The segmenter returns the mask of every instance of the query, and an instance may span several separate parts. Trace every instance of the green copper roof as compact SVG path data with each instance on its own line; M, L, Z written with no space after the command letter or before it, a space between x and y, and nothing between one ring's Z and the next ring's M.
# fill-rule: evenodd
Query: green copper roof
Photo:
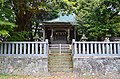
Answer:
M55 23L56 22L69 23L76 23L75 15L74 14L64 15L60 14L60 16L58 18L47 21L44 22L47 22L51 23L54 22Z

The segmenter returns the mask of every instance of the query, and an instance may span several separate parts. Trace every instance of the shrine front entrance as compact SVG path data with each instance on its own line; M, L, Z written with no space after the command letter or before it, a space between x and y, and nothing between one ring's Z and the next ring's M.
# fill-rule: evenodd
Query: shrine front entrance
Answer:
M59 27L60 28L56 27L58 28L54 27L47 27L44 29L45 31L43 35L43 38L45 35L45 39L48 39L49 41L49 43L54 44L67 44L71 43L72 39L74 39L76 35L74 34L76 33L73 27L65 27L67 28Z
M49 44L68 44L72 43L72 39L76 39L76 35L77 33L75 28L76 27L68 23L47 23L49 24L46 23L44 24L43 24L42 28L43 36L43 40L48 39Z
M54 30L53 32L53 36L51 40L51 43L67 43L67 38L68 34L66 30Z

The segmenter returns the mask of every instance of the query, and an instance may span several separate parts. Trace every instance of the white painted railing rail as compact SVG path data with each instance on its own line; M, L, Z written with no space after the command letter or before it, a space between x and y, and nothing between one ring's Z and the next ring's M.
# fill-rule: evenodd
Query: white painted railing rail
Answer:
M72 45L72 54L75 56L120 56L120 42L103 42L105 41L99 42L97 42L93 41L95 42L87 41L83 42L75 41L73 38Z
M0 56L47 56L48 54L48 49L49 51L48 46L48 41L46 38L46 41L42 42L4 42L0 43Z

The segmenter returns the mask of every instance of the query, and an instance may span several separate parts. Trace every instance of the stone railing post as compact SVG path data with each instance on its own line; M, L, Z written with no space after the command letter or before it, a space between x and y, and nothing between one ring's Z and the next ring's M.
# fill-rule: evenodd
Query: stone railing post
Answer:
M45 48L46 51L47 56L48 54L49 48L48 39L45 39L46 45L46 50Z
M75 53L75 39L72 39L72 55L76 54Z
M105 52L104 50L105 53L109 54L110 50L109 41L110 43L109 37L106 37L104 41L106 46L105 47ZM116 53L116 52L115 51L115 53Z
M120 41L118 44L118 53L120 56Z

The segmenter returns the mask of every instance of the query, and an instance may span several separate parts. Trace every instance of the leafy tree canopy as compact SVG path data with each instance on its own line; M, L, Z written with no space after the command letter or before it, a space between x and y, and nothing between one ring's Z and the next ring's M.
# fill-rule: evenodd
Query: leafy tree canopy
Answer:
M13 32L13 28L17 25L14 24L15 20L13 10L12 12L11 6L8 6L11 4L10 1L3 2L5 1L3 0L1 0L0 3L0 40L3 41L5 37L6 39L7 36L11 36L9 34L12 30Z
M72 12L72 8L74 4L75 3L71 0L72 1L68 0L64 0L60 1L56 0L2 0L0 1L1 7L1 11L0 15L1 13L1 18L0 18L2 21L6 21L6 20L10 22L15 22L15 23L17 26L15 30L16 32L20 31L18 32L25 31L31 31L32 27L31 28L32 24L31 25L32 21L35 22L37 28L39 26L38 24L43 21L47 19L49 19L54 18L58 16L57 14L58 14L62 9L64 14L65 13L70 12L70 9Z
M26 31L30 29L27 28L30 26L28 26L34 17L37 16L38 18L36 19L40 20L37 22L40 22L47 19L50 19L51 15L53 16L54 14L58 14L58 12L62 11L60 10L65 10L63 11L64 13L72 11L73 6L75 2L68 0L11 0L14 12L15 12L16 18L16 23L18 26L16 30L19 31L24 31L22 30Z
M0 21L0 36L9 36L9 32L12 31L13 31L13 29L15 26L15 24L8 22Z
M0 20L3 21L11 22L15 22L18 27L14 30L19 32L24 31L31 31L32 27L32 22L35 22L36 30L39 25L39 23L47 19L49 19L57 17L59 12L61 12L64 14L75 13L78 21L79 27L78 25L79 30L78 30L80 35L81 34L85 33L90 40L97 40L103 38L108 34L112 35L113 36L117 36L118 33L120 33L118 28L120 27L120 15L117 14L120 12L120 0L5 0L1 0L0 5L1 3L0 14ZM13 28L13 27L14 26L10 27Z
M120 16L118 14L120 11L120 1L118 0L93 0L95 1L91 0L82 0L84 1L80 1L80 3L76 11L77 11L76 13L78 17L79 23L79 30L80 28L79 32L80 34L84 33L88 36L90 40L100 40L105 37L107 36L105 35L117 36L118 32L120 33L118 29L119 27L120 29Z

